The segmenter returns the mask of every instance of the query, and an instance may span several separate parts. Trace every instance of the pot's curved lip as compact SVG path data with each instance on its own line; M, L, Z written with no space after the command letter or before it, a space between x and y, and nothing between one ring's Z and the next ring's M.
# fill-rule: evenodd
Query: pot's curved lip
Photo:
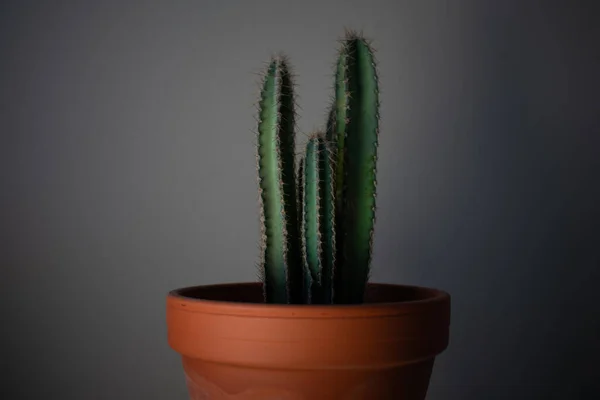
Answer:
M216 290L248 289L260 287L261 282L242 282L240 283L225 283L184 287L170 291L167 296L168 307L174 307L182 311L186 311L212 314L284 318L355 318L391 316L405 314L421 313L427 310L431 310L450 307L450 296L447 292L438 289L418 286L382 283L368 283L370 290L383 290L414 293L420 295L416 298L407 300L387 302L370 302L359 304L335 304L331 305L319 304L276 304L208 299L191 297L184 294L198 290Z

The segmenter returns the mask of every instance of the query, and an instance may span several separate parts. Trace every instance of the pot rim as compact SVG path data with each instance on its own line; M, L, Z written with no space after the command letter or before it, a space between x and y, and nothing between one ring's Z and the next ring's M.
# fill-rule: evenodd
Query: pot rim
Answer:
M406 296L403 300L393 301L367 302L359 304L276 304L234 300L221 300L191 296L192 293L203 290L222 291L230 291L234 289L246 290L262 288L262 282L235 282L183 287L168 292L168 306L192 312L238 316L250 316L276 318L353 318L378 317L417 313L448 306L450 302L450 295L443 290L421 286L371 282L367 283L367 290L392 292Z

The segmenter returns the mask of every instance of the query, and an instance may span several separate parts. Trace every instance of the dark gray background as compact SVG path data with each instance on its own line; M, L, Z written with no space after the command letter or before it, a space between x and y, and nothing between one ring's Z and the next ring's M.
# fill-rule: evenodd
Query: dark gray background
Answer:
M598 303L599 253L599 155L598 45L594 42L597 14L585 2L483 1L175 1L4 1L0 3L0 174L0 226L2 386L6 399L186 399L186 389L178 355L166 345L165 297L169 289L196 284L254 280L259 228L253 130L258 73L274 51L286 50L298 75L300 145L306 132L323 126L331 89L336 40L346 27L361 29L377 42L382 90L378 212L372 280L433 286L448 290L454 296L451 346L439 357L431 384L429 400L532 399L588 399L599 377Z

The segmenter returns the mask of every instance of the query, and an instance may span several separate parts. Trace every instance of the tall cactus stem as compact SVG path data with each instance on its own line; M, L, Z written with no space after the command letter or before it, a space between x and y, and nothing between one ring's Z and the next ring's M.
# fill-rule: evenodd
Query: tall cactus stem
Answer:
M262 232L261 243L261 263L265 301L269 303L302 303L302 268L300 242L300 234L298 226L298 210L296 202L295 140L294 88L286 57L281 55L272 58L263 81L259 105L258 140L258 169Z
M376 169L379 126L379 96L377 72L372 51L366 40L355 33L349 31L339 57L336 79L336 113L337 153L336 178L344 180L336 183L336 194L341 196L337 201L337 227L342 234L338 236L338 264L342 265L337 268L334 286L336 303L363 303L366 284L369 278L375 217L376 177Z

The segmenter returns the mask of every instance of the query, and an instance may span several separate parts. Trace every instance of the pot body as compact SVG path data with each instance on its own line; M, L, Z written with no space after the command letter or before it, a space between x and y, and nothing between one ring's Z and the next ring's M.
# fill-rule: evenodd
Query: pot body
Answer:
M442 291L421 287L372 283L368 285L365 304L356 305L276 305L263 303L261 283L241 283L192 287L171 291L167 299L168 344L182 356L184 370L191 400L331 400L340 399L370 400L375 399L424 400L435 359L448 345L450 317L450 296Z

